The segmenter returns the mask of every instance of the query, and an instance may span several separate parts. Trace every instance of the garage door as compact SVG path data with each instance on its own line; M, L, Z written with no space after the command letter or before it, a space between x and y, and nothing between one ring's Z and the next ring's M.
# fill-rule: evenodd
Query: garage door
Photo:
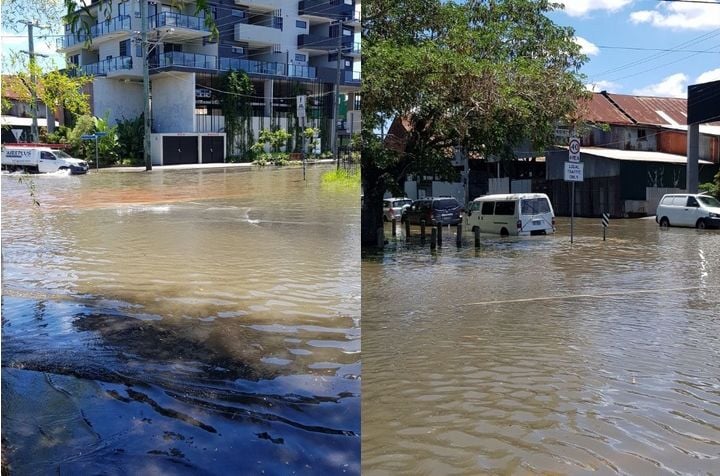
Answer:
M198 164L198 137L194 136L163 136L163 165L188 164Z
M224 141L222 136L202 136L202 163L223 163L225 160L224 153Z

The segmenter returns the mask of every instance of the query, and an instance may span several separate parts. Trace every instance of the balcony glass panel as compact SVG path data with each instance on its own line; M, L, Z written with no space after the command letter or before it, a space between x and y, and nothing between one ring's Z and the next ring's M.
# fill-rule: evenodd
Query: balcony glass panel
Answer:
M103 36L113 32L125 30L130 30L131 24L131 16L126 15L113 18L112 19L100 22L90 28L91 36L94 38Z
M71 76L79 74L97 76L107 75L109 72L127 69L132 69L133 64L132 61L132 57L128 56L119 56L94 63L81 66L76 70L72 70Z
M163 12L149 17L150 28L173 27L209 32L208 28L203 17L192 16L171 12Z

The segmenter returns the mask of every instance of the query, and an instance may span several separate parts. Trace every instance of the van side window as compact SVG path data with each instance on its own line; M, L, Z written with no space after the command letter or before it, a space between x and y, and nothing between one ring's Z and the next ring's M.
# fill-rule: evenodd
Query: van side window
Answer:
M495 211L495 215L499 215L512 216L515 214L515 201L500 201L496 203Z
M41 151L41 160L56 160L56 158L52 153L44 151Z
M485 215L492 215L493 213L495 202L483 202L482 207L482 214Z
M682 197L674 197L673 201L673 205L678 206L685 206L686 204L686 198L681 196Z
M699 205L695 197L690 196L687 200L687 206L690 207L699 207Z

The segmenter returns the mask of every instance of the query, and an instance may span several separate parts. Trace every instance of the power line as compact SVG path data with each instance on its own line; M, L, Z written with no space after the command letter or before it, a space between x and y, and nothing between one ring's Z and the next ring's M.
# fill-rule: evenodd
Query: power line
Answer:
M674 52L683 53L720 53L720 50L696 50L674 49L651 48L637 47L609 46L607 45L597 45L598 48L605 49L619 49L624 50L647 51Z

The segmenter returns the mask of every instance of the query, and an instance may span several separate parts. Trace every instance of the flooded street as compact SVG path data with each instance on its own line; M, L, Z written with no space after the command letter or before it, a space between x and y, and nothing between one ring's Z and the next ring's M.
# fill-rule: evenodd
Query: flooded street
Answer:
M673 228L661 231L653 219L612 220L604 243L599 219L576 219L575 243L570 245L568 220L559 218L557 235L507 239L483 234L481 249L475 250L469 233L461 250L456 249L454 234L447 231L443 247L435 253L415 241L406 246L400 228L396 242L385 229L390 242L384 253L362 257L363 361L363 475L540 474L579 474L596 471L600 474L716 473L720 467L720 232Z
M40 207L34 209L26 186L9 174L2 177L2 457L14 474L358 474L360 469L360 263L358 190L339 190L321 185L319 176L330 167L310 167L304 183L301 169L154 171L150 173L91 173L86 176L33 176Z

